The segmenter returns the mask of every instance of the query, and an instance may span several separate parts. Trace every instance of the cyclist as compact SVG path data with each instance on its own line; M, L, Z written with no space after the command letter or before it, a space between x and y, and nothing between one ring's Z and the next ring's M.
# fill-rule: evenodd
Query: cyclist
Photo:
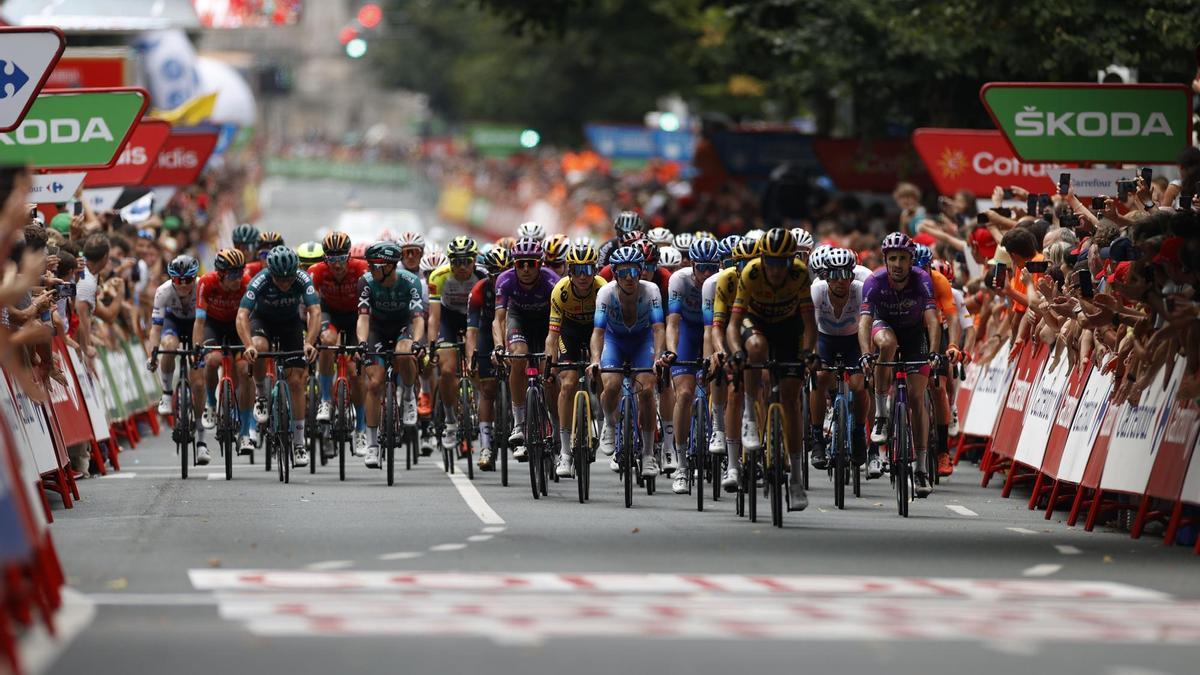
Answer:
M309 271L314 265L322 261L324 257L324 252L321 243L313 241L309 241L303 243L296 248L297 255L300 261L300 270Z
M426 245L424 238L420 233L410 231L402 234L397 243L401 251L403 269L417 277L420 282L422 298L422 313L428 314L429 300L428 285L424 283L425 275L421 269L421 262L425 253ZM428 416L432 414L432 402L430 385L431 365L427 364L421 371L421 385L417 405L419 416ZM427 455L432 454L432 447L422 445L422 454Z
M273 340L277 340L281 351L304 351L304 356L288 358L284 363L292 401L293 423L292 431L294 451L293 462L296 467L307 467L308 457L304 442L306 364L315 358L320 326L319 300L309 274L299 269L299 258L293 250L281 245L272 249L266 257L264 269L251 279L241 301L236 320L237 333L246 346L243 357L254 366L256 394L254 415L260 425L269 419L265 362L260 362L257 357L259 352L268 351Z
M484 266L487 272L487 278L475 284L469 300L468 325L466 339L466 359L475 372L477 390L479 394L480 446L479 469L486 471L494 470L493 427L495 416L495 404L498 394L498 384L495 374L494 365L488 355L494 350L495 342L492 327L495 316L497 278L513 266L508 249L496 246L487 254Z
M543 245L545 266L562 278L567 272L566 268L567 266L566 259L568 251L571 245L569 239L566 235L556 234L546 239Z
M233 247L241 252L247 262L257 259L256 252L256 247L259 236L259 230L252 225L248 224L241 224L233 229L231 236Z
M259 232L255 247L255 252L254 256L248 258L247 269L247 273L252 280L263 269L267 255L275 246L284 246L284 238L277 232L271 231Z
M673 241L674 248L678 250L683 259L683 265L689 264L688 257L691 245L697 237L691 233L686 233L675 234Z
M546 342L549 324L551 295L559 277L542 266L543 250L541 243L534 238L524 238L517 241L511 253L515 268L502 273L496 281L496 309L493 332L497 351L506 347L509 356L519 356L529 353L529 345L540 346ZM514 448L513 457L525 462L526 452L524 445L525 393L528 381L524 359L516 359L510 365L509 382L514 423L509 442ZM547 389L547 400L554 400L556 385L552 381Z
M716 367L724 363L730 351L729 347L735 343L726 344L729 313L735 301L742 269L758 255L758 241L743 237L734 240L728 237L725 241L732 244L728 258L723 263L731 265L706 282L706 288L711 284L709 299L711 316L710 344ZM738 428L739 421L744 428L748 423L741 397L728 394L737 392L731 381L728 387L719 390L714 399L714 406L724 406L720 423L723 447L710 446L710 453L723 451L727 452L727 468L722 480L722 487L728 492L735 492L739 483L740 473L739 465L742 443L740 433L728 434L726 430Z
M955 301L952 287L948 278L932 267L933 251L923 244L916 244L915 264L930 275L935 301L941 322L941 339L935 351L952 355L952 360L957 360L959 352L958 345L961 339L961 328L958 318L958 306ZM949 424L951 420L948 379L950 361L942 361L932 373L939 386L929 389L933 400L934 416L938 432L937 438L938 446L934 449L937 455L937 469L940 476L950 476L953 470L949 455Z
M728 344L741 346L735 358L761 364L768 359L796 363L816 345L816 328L807 266L795 256L796 242L791 232L783 228L773 228L762 236L759 242L759 257L749 262L741 272L727 334ZM785 441L792 469L789 474L790 505L797 510L805 510L807 500L799 467L803 457L801 450L801 422L793 407L785 406ZM765 391L761 386L762 371L748 369L743 373L744 403L749 412L759 407L765 413ZM783 370L780 386L781 401L800 401L802 367L789 366ZM750 412L743 426L742 445L755 453L761 448L756 415Z
M536 240L539 244L543 244L547 237L547 232L545 226L535 221L528 221L518 226L517 235L517 239L531 239Z
M858 314L862 300L862 283L854 279L855 257L850 250L833 248L824 252L819 260L815 254L810 258L811 268L819 268L818 278L812 282L811 293L816 315L817 331L817 354L825 365L833 365L840 359L843 365L852 366L859 363L861 355L858 343ZM811 463L816 469L823 470L829 465L822 425L824 420L828 394L837 386L833 372L820 372L810 396L810 438L812 445ZM866 396L863 375L859 373L851 376L850 387L854 395L853 410L856 423L851 432L852 461L857 466L866 461L867 445L865 435Z
M597 249L591 244L571 246L565 260L568 275L559 280L553 289L548 333L545 344L545 352L552 362L558 360L580 362L587 358L587 349L595 319L597 295L606 282L596 274L596 264L599 258ZM579 372L572 370L564 370L558 374L560 385L557 407L560 424L561 449L555 472L561 477L572 477L574 473L571 440L572 429L568 424L571 420L573 403L579 382Z
M193 344L212 346L239 346L243 344L236 330L236 316L250 279L245 273L246 258L240 249L219 250L214 261L214 270L200 277L197 284L196 318L193 330ZM231 375L237 385L241 427L239 431L240 453L246 454L254 449L256 442L251 434L255 420L252 412L253 392L246 362L240 358L236 362L236 372ZM216 390L222 353L214 351L205 355L206 403L202 424L208 428L215 427Z
M366 260L350 257L352 245L350 237L344 232L334 231L325 236L322 243L324 259L310 268L309 273L321 302L321 343L326 346L339 345L339 334L347 334L347 344L356 345L358 301L362 279L369 272ZM318 375L320 398L316 419L324 423L332 418L332 389L335 376L336 358L333 351L321 351L318 358ZM365 411L362 388L357 384L357 371L348 374L351 379L351 399L357 408L355 444L352 452L357 456L366 452Z
M609 256L615 249L632 241L630 235L636 231L640 237L646 230L646 223L638 213L631 211L623 211L614 219L613 226L616 233L615 237L603 243L599 248L599 265L604 266L609 264Z
M670 273L672 274L677 270L683 266L684 258L681 252L673 246L660 247L659 255L660 257L660 265Z
M655 285L640 278L644 259L641 251L633 247L621 247L613 252L609 263L614 266L616 281L603 287L598 295L592 336L590 343L592 377L600 377L603 389L601 396L604 420L599 449L611 457L615 450L615 425L623 378L620 373L601 373L600 368L619 368L628 362L635 368L649 368L656 363L655 354L661 354L665 361L673 360L673 355L664 351L665 341L664 317L660 293ZM637 394L642 447L642 476L657 477L659 469L653 449L655 411L653 405L656 380L653 372L636 373L634 378L640 389ZM610 468L615 472L621 469L615 457L610 461Z
M796 243L796 247L795 256L802 261L807 262L811 253L814 249L815 242L813 236L806 230L800 227L793 227L790 231L794 238Z
M395 242L382 241L371 245L364 253L371 272L364 276L361 288L356 329L358 341L379 352L394 343L394 352L414 352L417 356L396 356L393 364L405 386L412 386L416 383L417 363L425 348L426 324L421 302L421 280L406 270L400 269L402 250ZM369 468L379 468L379 427L386 372L383 359L376 356L366 368L367 388L365 403L366 413L367 447L364 463ZM417 420L417 411L409 397L402 409L402 424L413 425Z
M961 334L961 345L974 345L976 331L972 315L966 304L963 291L958 288L951 288L956 308L955 320L959 326ZM959 421L956 400L961 381L955 378L950 378L948 390L951 417L946 431L951 437L959 435ZM954 278L954 268L950 262L943 260L934 260L931 265L931 269L938 271L949 280ZM970 357L965 349L957 349L957 362L964 364L970 361ZM939 474L944 475L950 475L954 468L951 462L948 467L950 473L944 473L939 458ZM947 348L948 361L954 362L950 358L955 352Z
M701 239L693 242L689 252L693 265L674 272L670 277L666 331L667 350L676 354L679 360L694 361L704 356L705 319L703 308L703 288L708 279L720 271L720 254L718 242L712 239ZM672 365L671 372L675 400L672 415L674 429L686 434L691 426L691 410L695 394L695 376L698 369L693 366ZM675 494L686 494L688 490L688 468L684 454L680 453L681 457L672 487Z
M162 395L158 407L158 414L171 415L176 356L172 354L158 355L159 347L171 351L179 349L181 336L192 337L196 310L196 281L199 270L199 262L191 255L180 255L173 259L167 267L169 279L158 287L155 292L152 311L152 326L148 340L151 356L147 363L147 368L151 373L159 369L162 386ZM196 419L201 420L204 399L201 395L200 373L195 371L182 374L191 382ZM196 425L197 464L208 464L210 457L204 440L205 426L201 423Z
M880 245L886 266L878 270L864 283L858 333L864 373L873 366L876 354L884 360L896 360L897 350L903 358L910 361L922 360L929 352L929 344L940 339L940 326L930 276L914 265L915 246L907 235L896 231L886 236ZM925 497L933 491L924 471L928 436L928 417L925 405L912 405L910 409L916 458L914 477L917 496ZM886 443L889 439L891 368L876 366L873 372L875 387L875 417L870 440L878 444ZM909 401L923 402L930 368L926 364L910 373L907 384Z
M646 234L648 240L656 246L662 248L674 245L674 237L670 230L660 226L650 229Z
M475 240L465 236L454 237L447 247L449 263L441 266L431 272L428 279L430 297L429 316L430 335L436 328L439 342L453 343L463 339L468 325L469 297L474 287L485 275L475 267L478 246ZM441 441L445 449L453 449L456 443L458 424L455 402L458 398L456 393L457 387L458 352L453 348L438 349L439 391L446 413L446 429Z

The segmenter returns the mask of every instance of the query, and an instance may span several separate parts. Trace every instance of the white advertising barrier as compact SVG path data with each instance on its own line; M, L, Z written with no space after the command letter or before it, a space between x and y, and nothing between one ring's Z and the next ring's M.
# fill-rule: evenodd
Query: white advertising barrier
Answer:
M963 433L978 436L991 436L1015 371L1015 364L1010 365L1008 356L1010 345L1006 342L992 361L983 367L973 392L967 416L963 428Z
M1096 437L1101 423L1109 406L1108 399L1112 384L1111 374L1101 372L1094 368L1082 395L1073 420L1064 447L1057 478L1068 482L1077 484L1081 481Z
M1101 169L1063 168L1061 172L1070 174L1072 186L1077 197L1114 196L1118 195L1118 189L1116 184L1118 180L1134 180L1137 175L1137 169ZM1057 182L1057 173L1053 179Z
M103 389L103 385L84 365L83 359L76 348L68 346L68 351L90 420L93 434L97 442L107 441L109 437L109 421L107 417L107 410L99 392Z
M110 368L117 383L118 393L128 416L132 415L138 406L133 405L139 398L137 385L134 379L135 375L123 350L117 349L108 353Z
M1025 414L1024 421L1017 444L1014 460L1022 464L1036 468L1041 467L1054 418L1060 407L1061 400L1066 390L1071 368L1065 354L1061 354L1053 369L1054 355L1051 354L1047 363L1044 367L1040 378L1035 382Z
M53 441L52 433L42 407L30 400L20 388L10 383L10 389L18 417L29 442L30 460L38 473L42 474L60 469Z
M1190 463L1185 477L1180 497L1181 501L1193 504L1200 504L1200 435L1198 435L1193 448Z
M121 196L125 188L121 187L107 187L105 188L91 188L83 190L82 195L82 199L95 211L105 211L112 210Z
M0 374L0 414L11 431L18 453L18 464L20 465L21 479L28 488L41 485L41 478L32 460L33 448L28 432L31 430L26 426L17 406L13 393L14 389L10 389L5 377ZM40 530L44 530L48 523L41 503L35 503L30 510ZM31 493L30 498L36 500L36 493Z
M32 203L64 203L72 200L76 192L86 176L86 172L72 172L70 173L36 174L32 175L32 182L28 199Z
M1108 445L1108 450L1100 485L1101 489L1138 494L1144 493L1155 461L1155 454L1165 431L1170 409L1181 380L1185 366L1181 357L1177 358L1168 380L1166 367L1160 368L1150 386L1143 392L1137 405L1123 404L1120 409Z

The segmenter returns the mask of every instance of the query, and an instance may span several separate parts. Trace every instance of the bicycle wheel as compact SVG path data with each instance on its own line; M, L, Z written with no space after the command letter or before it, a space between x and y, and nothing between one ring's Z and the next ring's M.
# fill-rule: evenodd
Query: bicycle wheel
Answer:
M574 397L572 432L572 454L575 467L578 497L580 504L587 502L588 492L588 484L590 468L591 434L590 403L585 392L577 391Z
M539 478L541 463L541 438L537 420L538 409L537 402L537 390L536 386L530 386L527 391L526 407L524 424L526 456L529 472L531 489L535 500L540 499L542 493Z
M320 402L319 389L315 374L310 374L305 385L305 430L306 428L304 441L309 454L309 468L310 474L315 474L321 449L318 440L319 436L316 418L316 409Z
M218 440L224 458L226 479L231 481L233 468L233 458L236 453L236 449L238 422L232 383L229 379L222 379L220 383L218 413Z
M625 508L631 508L634 479L633 471L634 438L635 433L633 421L633 417L637 414L636 407L631 397L623 397L620 404L619 417L621 427L616 437L617 445L616 452L619 453L619 461L624 488Z
M783 527L783 514L785 506L783 496L786 479L784 470L785 466L785 441L783 425L783 409L779 406L771 406L768 410L768 427L770 431L769 455L768 484L772 521L772 525L776 527Z
M463 378L459 385L459 441L458 448L466 462L468 473L468 479L473 480L474 476L474 467L472 459L473 451L471 437L473 429L478 426L473 412L474 402L474 389L469 379Z
M832 438L834 451L833 464L834 498L835 505L840 511L845 509L845 489L848 452L849 454L849 424L845 400L839 396L835 401L835 413Z
M705 490L704 479L708 441L707 398L698 395L693 402L691 424L688 447L688 469L692 477L690 487L697 497L697 510L702 512L704 507L704 496Z
M507 384L504 378L500 377L498 383L498 393L494 408L493 444L500 463L501 485L507 487L509 483L508 466L508 438L511 431L509 413L511 409L511 401Z
M334 394L334 422L333 435L336 440L339 468L339 477L340 481L345 481L345 469L347 445L352 441L352 419L354 415L348 392L348 382L344 379L339 379L336 384Z
M896 477L895 483L899 516L908 517L909 509L910 482L912 469L911 460L911 440L908 426L906 405L902 402L896 402L893 411L893 422L894 426L892 440L893 447L892 460L893 471Z
M394 378L389 378L386 385L383 412L381 423L382 439L382 448L385 455L387 485L391 487L394 483L394 449L398 441L396 434L397 426L396 422L397 412L396 387Z
M746 478L746 488L748 519L752 522L757 522L757 495L758 491L757 486L760 464L755 456L751 456L746 471L744 471Z
M801 463L801 469L802 484L805 490L809 490L810 453L810 449L806 433L802 433L798 441L800 448L799 458ZM809 400L808 395L810 390L807 376L800 393L801 399L801 421L800 428L803 429L810 419ZM796 470L795 466L791 470Z
M175 405L174 415L176 444L181 463L181 478L187 480L190 463L189 456L191 449L194 445L193 410L190 384L187 380L186 364L176 386L174 399Z
M285 382L277 382L272 391L272 434L276 439L278 452L276 458L278 477L281 482L290 482L290 449L292 445L291 434L291 417L286 402L289 393Z
M710 462L709 473L709 478L711 485L711 498L713 502L719 501L719 495L721 490L722 468L722 456L709 454L707 461Z

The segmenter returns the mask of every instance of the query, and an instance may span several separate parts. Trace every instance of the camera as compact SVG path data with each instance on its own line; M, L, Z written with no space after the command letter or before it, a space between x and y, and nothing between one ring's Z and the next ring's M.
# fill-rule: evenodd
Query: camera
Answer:
M1091 210L1098 213L1103 211L1105 208L1105 197L1101 196L1097 196L1091 198Z
M1058 187L1058 194L1064 196L1068 193L1070 185L1070 173L1061 173L1059 178Z

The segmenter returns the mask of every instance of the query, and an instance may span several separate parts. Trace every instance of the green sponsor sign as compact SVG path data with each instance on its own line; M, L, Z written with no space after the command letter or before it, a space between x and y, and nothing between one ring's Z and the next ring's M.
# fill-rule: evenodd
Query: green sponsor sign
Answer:
M407 184L410 178L410 168L404 164L388 163L367 164L339 163L317 159L269 158L265 166L267 174L273 175L298 178L335 180L351 182L389 184Z
M478 124L468 127L468 136L470 144L484 156L505 157L527 149L522 145L521 138L524 129L517 127Z
M1050 83L989 83L981 89L980 96L991 117L1019 158L1027 162L1095 162L1174 163L1182 149L1191 143L1191 92L1185 85L1133 85Z
M84 89L61 93L42 93L36 99L21 124L14 130L0 134L0 163L27 163L38 169L63 168L98 168L110 166L115 160L133 128L147 106L148 96L143 89Z

